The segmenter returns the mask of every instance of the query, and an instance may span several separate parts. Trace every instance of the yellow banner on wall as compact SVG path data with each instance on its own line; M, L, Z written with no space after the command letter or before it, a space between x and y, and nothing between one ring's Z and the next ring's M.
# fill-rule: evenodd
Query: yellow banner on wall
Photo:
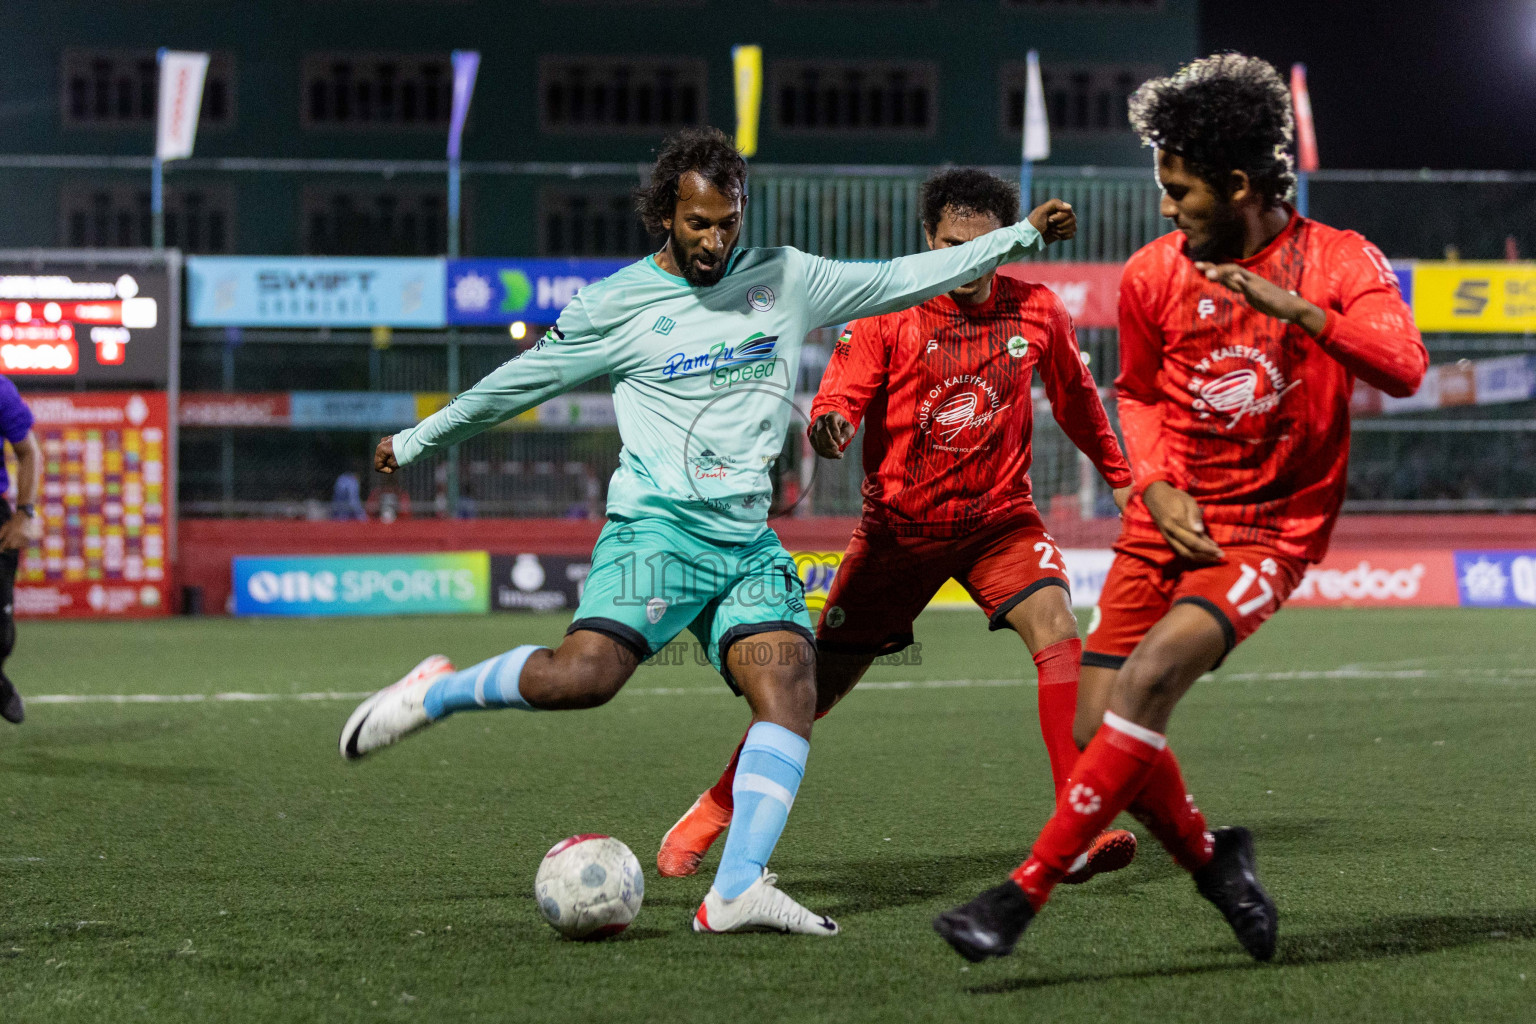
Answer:
M756 45L744 45L732 47L733 68L735 89L736 129L735 146L744 158L753 158L758 149L758 134L763 72L761 47Z
M1414 319L1420 330L1428 332L1499 332L1520 333L1536 331L1536 263L1484 262L1414 262L1412 284Z
M826 603L832 581L842 561L843 551L797 551L792 554L805 588L805 602L814 622L818 619ZM961 584L951 578L944 583L928 606L930 608L977 608L975 603Z

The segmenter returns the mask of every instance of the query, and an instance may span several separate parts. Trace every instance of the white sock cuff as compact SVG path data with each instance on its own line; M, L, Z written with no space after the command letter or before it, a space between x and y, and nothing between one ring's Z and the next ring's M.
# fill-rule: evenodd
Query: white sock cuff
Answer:
M788 762L796 765L803 772L808 759L809 741L784 727L770 722L763 721L755 724L748 731L743 748L743 752L754 747L767 748Z
M1106 709L1103 720L1104 725L1160 751L1167 747L1167 739L1165 735L1130 721Z
M494 683L501 704L529 710L533 709L521 696L519 686L521 673L528 659L534 652L545 649L538 645L521 645L489 663L488 668L495 668ZM485 685L488 672L482 672L476 681L475 698L478 704L485 706Z

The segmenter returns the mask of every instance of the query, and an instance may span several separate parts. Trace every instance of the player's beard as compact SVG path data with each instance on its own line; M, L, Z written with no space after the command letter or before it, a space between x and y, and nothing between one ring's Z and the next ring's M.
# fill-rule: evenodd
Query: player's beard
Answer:
M1231 202L1218 202L1207 227L1206 237L1200 245L1196 246L1186 241L1186 247L1191 258L1196 261L1216 263L1230 262L1242 258L1245 229L1242 218Z
M696 267L693 259L689 257L673 232L668 239L668 245L674 262L681 271L684 278L691 285L697 287L709 287L719 283L724 277L732 253L735 247L735 242L722 253L718 261L706 270L701 270Z

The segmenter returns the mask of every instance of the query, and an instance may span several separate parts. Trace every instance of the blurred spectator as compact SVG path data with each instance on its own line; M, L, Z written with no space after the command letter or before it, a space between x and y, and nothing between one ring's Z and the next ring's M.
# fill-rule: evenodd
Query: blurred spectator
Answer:
M411 506L409 494L392 482L377 483L371 488L366 507L369 517L385 523L411 518Z
M359 476L353 472L344 472L337 477L334 485L331 509L331 519L341 521L355 521L364 520L368 518L361 499Z

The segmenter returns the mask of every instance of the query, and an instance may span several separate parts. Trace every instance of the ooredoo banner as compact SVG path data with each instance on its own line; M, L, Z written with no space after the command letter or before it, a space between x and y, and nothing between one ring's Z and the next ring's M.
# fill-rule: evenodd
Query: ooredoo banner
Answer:
M1431 606L1454 607L1458 604L1457 584L1452 551L1443 549L1377 549L1333 550L1320 563L1307 569L1303 580L1286 602L1288 606Z

